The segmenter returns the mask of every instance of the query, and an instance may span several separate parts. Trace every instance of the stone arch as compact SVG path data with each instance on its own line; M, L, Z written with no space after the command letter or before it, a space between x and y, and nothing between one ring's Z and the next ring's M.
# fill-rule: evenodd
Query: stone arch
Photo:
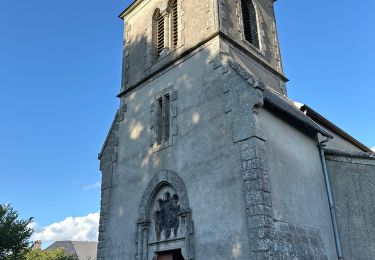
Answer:
M154 176L148 185L141 199L139 210L139 216L137 226L137 240L136 244L137 248L137 259L147 260L151 260L155 258L156 249L160 251L160 248L167 250L180 249L185 260L189 260L193 259L193 224L185 185L182 179L175 172L164 170ZM168 187L174 191L178 196L179 204L178 208L179 230L178 235L171 238L163 239L158 238L154 240L155 236L152 235L154 231L151 227L155 226L154 219L151 218L153 207L153 203L164 187Z
M182 179L175 173L171 171L165 170L155 175L152 180L151 180L142 197L139 209L139 221L148 221L149 209L150 203L152 199L162 186L169 185L175 189L179 197L181 206L182 206L182 211L189 211L189 205L188 201L186 188L184 183Z

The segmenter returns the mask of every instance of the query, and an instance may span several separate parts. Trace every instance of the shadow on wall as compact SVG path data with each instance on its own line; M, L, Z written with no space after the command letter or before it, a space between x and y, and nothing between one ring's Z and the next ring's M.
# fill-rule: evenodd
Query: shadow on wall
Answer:
M123 94L121 98L121 106L126 105L126 111L122 125L122 129L127 129L125 135L128 136L128 146L133 148L137 155L131 155L131 151L125 153L129 156L137 156L141 162L141 167L150 171L150 168L159 168L161 161L160 156L154 153L152 149L147 149L147 152L140 152L145 142L149 142L150 136L150 108L151 104L154 100L155 95L161 88L159 81L163 74L169 72L170 79L163 78L163 86L173 85L174 90L176 88L188 95L198 91L194 87L194 80L206 81L204 78L198 79L196 71L185 69L186 64L178 59L179 56L191 60L200 60L208 65L215 56L214 50L207 48L190 54L184 53L184 44L178 49L164 56L158 60L155 60L152 66L148 68L146 63L148 58L146 54L151 52L146 48L151 48L146 35L141 35L124 41L123 60L123 65L122 72L123 78L121 90ZM184 122L189 129L199 125L204 121L204 116L193 108L204 102L204 99L198 99L184 111L178 111L179 116L183 112L185 121ZM136 80L128 81L135 69L140 76L132 77ZM148 85L147 93L141 89ZM148 80L151 76L153 80ZM179 66L173 70L170 69ZM143 97L147 94L147 98Z

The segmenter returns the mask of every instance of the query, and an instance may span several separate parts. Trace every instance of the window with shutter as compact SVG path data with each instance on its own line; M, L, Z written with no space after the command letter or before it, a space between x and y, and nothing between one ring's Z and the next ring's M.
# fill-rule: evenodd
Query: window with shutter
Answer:
M171 24L172 48L176 48L178 43L178 11L177 0L175 0L171 6Z
M254 4L252 0L243 0L241 1L242 7L243 27L244 35L246 40L250 43L259 48L259 43L258 32L257 23L256 10Z
M157 56L159 57L161 53L165 46L164 41L164 18L160 13L156 20L157 26L157 37L156 41L157 49Z

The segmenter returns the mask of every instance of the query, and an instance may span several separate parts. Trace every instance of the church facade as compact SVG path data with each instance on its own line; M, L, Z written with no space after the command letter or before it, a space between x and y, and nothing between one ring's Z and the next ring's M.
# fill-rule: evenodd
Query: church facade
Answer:
M278 40L273 0L135 0L120 16L124 23L123 73L119 108L99 156L102 175L101 211L99 232L98 259L176 260L246 259L375 259L375 228L373 203L375 199L375 157L369 149L306 105L296 103L288 99Z

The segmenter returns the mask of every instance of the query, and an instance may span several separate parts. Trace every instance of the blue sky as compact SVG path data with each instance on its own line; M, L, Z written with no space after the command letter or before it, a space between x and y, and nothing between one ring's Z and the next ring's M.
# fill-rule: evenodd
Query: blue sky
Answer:
M82 219L65 219L70 216L82 217L99 211L100 193L98 186L101 177L98 166L97 156L108 130L118 104L116 96L120 87L122 44L122 21L116 16L131 2L115 0L1 0L0 7L0 164L1 169L0 194L0 203L12 203L23 217L33 216L38 224L38 229L64 220L68 223ZM278 0L276 10L285 74L291 80L288 84L289 95L292 99L309 105L370 147L375 145L375 84L373 78L375 74L375 52L373 46L375 42L375 4L374 0L352 1L333 0L297 1Z

